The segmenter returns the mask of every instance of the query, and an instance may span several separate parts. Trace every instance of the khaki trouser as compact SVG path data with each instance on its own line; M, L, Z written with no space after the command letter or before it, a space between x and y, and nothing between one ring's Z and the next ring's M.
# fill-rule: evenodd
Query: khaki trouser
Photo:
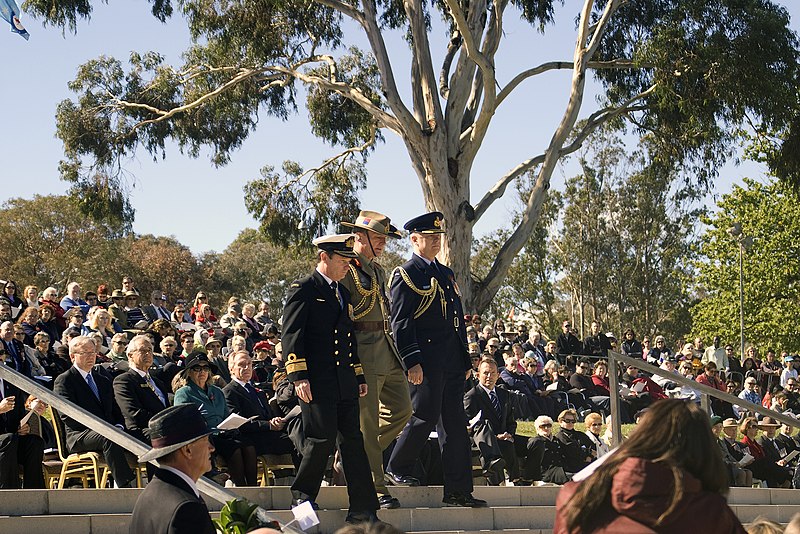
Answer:
M383 460L383 452L402 430L412 414L409 387L405 373L391 350L387 340L382 332L357 332L358 351L368 388L368 394L360 399L360 425L376 491L379 496L390 494L384 481Z

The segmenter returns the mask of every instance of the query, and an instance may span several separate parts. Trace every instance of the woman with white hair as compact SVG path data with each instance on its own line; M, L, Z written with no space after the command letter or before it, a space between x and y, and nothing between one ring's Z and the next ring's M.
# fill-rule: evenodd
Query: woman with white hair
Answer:
M534 424L537 435L531 439L530 445L533 465L539 467L538 474L534 469L534 486L539 482L552 483L561 485L572 479L573 473L565 472L566 459L561 442L554 438L552 433L553 421L549 416L541 415L535 419Z

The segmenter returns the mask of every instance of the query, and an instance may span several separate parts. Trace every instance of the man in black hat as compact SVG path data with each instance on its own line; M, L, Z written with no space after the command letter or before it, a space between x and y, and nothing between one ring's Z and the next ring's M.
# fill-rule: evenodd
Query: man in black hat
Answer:
M354 251L357 257L350 260L349 270L340 283L349 290L353 308L355 335L357 340L359 356L368 388L368 394L360 399L360 413L361 429L375 487L382 508L400 508L400 502L388 492L384 478L383 463L383 452L394 440L404 427L412 413L408 386L402 361L392 341L389 320L390 307L386 292L386 273L378 262L388 238L399 239L401 235L385 215L372 211L361 211L355 222L341 222L343 226L351 227L355 235Z
M207 437L214 431L209 428L198 405L189 403L167 408L151 419L148 428L153 448L138 459L141 464L158 458L160 466L136 502L129 529L130 534L212 534L216 532L207 508L195 484L200 477L211 469L211 455L215 449Z
M292 283L288 292L284 315L282 346L284 351L286 372L300 401L303 431L305 435L302 458L292 490L294 504L310 501L314 507L329 456L338 442L346 478L350 504L347 522L377 521L376 511L379 506L359 426L359 397L365 396L368 390L356 348L349 291L338 283L348 271L349 259L355 257L353 250L354 237L351 233L319 237L312 242L319 250L319 263L312 275Z
M441 450L444 479L444 505L449 506L482 507L488 503L472 496L473 489L470 448L463 399L465 377L472 369L466 342L466 329L460 297L453 271L437 262L436 257L440 249L443 230L443 214L433 211L411 220L403 227L410 232L414 254L410 260L395 270L391 278L391 321L397 347L408 371L408 380L411 384L413 415L399 436L386 470L387 479L398 485L418 485L418 481L410 476L417 460L431 432L436 429Z

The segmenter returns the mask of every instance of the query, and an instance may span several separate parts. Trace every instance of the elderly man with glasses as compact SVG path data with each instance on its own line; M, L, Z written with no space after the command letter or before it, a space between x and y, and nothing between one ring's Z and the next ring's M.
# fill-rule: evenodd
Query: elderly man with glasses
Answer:
M71 368L57 377L54 384L54 392L110 424L123 428L123 418L115 399L111 382L103 374L96 372L93 368L96 362L97 350L95 343L88 336L77 336L69 342L69 354L73 364ZM73 453L82 452L101 452L110 469L117 487L134 487L136 483L134 475L128 463L125 450L100 434L63 414L59 414L66 429L66 440L69 451Z

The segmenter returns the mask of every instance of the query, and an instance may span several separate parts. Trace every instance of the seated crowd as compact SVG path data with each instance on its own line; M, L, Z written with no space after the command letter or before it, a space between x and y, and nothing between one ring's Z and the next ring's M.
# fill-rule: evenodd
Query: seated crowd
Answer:
M124 277L121 289L111 290L104 284L84 295L79 284L71 283L62 299L55 288L26 287L18 298L14 281L6 281L0 301L0 361L27 376L149 445L148 421L167 406L196 403L210 427L216 427L234 413L248 420L241 427L214 432L215 464L209 476L228 477L235 486L257 485L257 457L267 454L290 454L296 467L304 444L298 402L284 369L278 327L266 303L255 305L231 296L219 318L201 290L192 303L178 299L170 311L163 291L153 291L144 306L131 278ZM706 351L695 342L673 354L659 335L652 349L647 338L640 343L629 329L621 347L594 322L591 335L581 343L566 320L557 339L545 343L540 332L527 332L522 324L513 333L499 323L484 326L479 316L471 316L467 335L474 369L465 382L464 404L475 452L489 484L561 484L611 449L611 395L619 397L621 423L632 423L653 403L670 396L699 403L699 392L658 375L649 376L633 365L610 371L606 357L611 349L660 365L664 370L783 412L799 414L800 394L792 357L768 351L763 363L752 350L749 370L716 340ZM750 485L755 478L772 487L793 485L800 442L790 426L778 424L738 406L714 400L712 424L733 485ZM42 488L45 483L42 471L43 450L56 446L45 419L37 433L24 420L28 410L43 415L45 404L0 379L0 488ZM133 457L118 445L67 416L59 414L69 452L97 451L104 457L116 487L136 485ZM535 435L529 438L516 431L518 420L533 421ZM434 446L425 482L436 484ZM609 372L616 372L621 391L611 393ZM575 428L585 422L585 432Z

